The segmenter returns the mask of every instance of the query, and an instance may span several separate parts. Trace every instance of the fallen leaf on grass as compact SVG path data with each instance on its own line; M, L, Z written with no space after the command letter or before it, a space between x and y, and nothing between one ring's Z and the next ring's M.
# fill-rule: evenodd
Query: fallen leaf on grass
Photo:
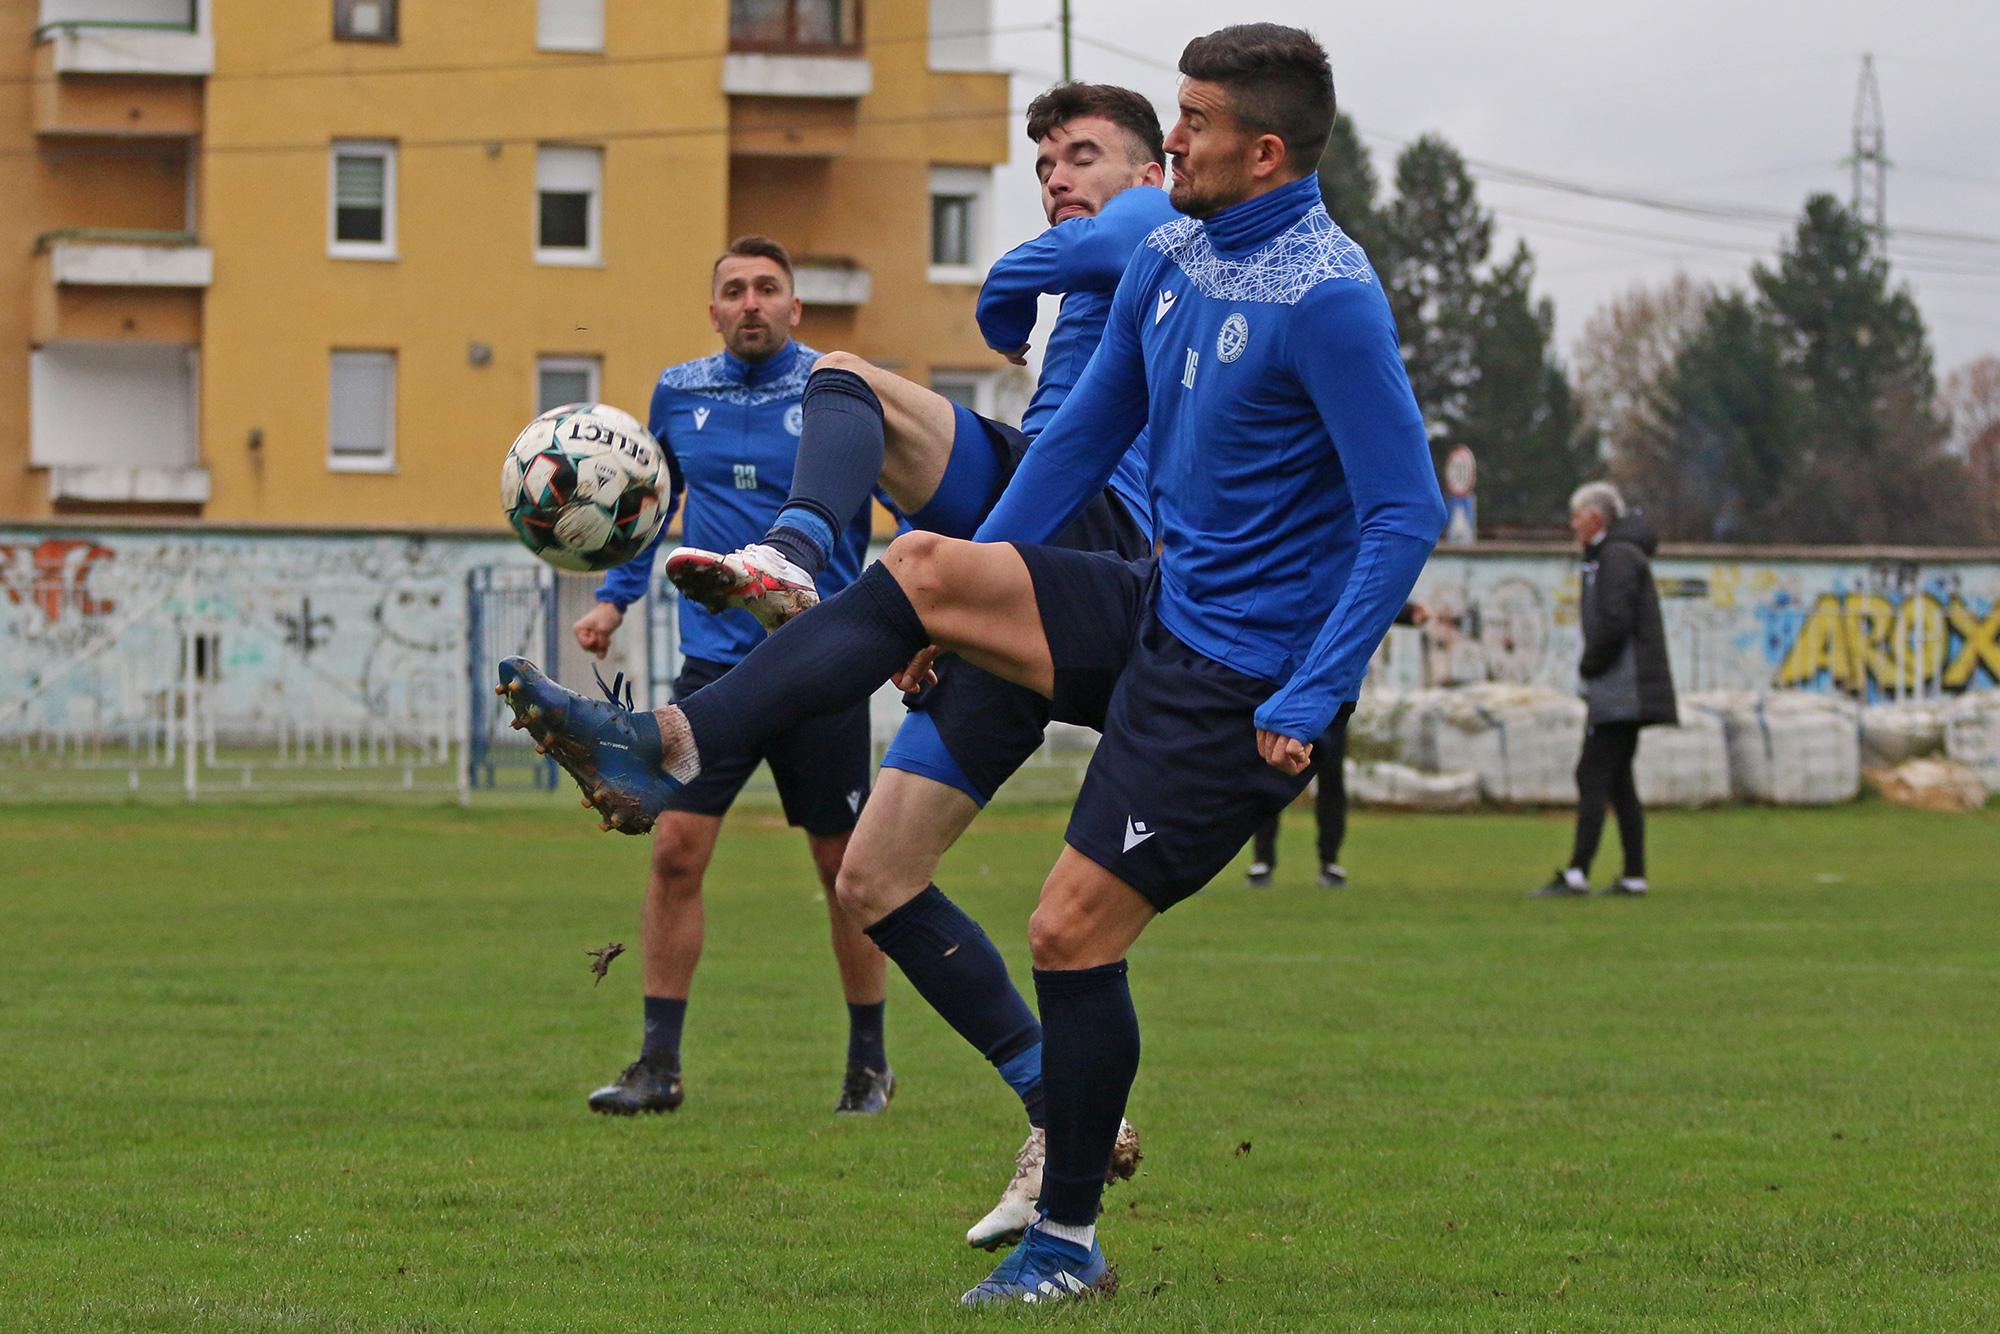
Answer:
M1251 1151L1252 1145L1250 1141L1246 1140L1239 1143L1234 1150L1234 1156L1240 1157L1246 1155Z
M589 969L595 976L594 987L600 983L608 973L611 962L625 951L623 943L614 942L601 949L584 951L594 959Z

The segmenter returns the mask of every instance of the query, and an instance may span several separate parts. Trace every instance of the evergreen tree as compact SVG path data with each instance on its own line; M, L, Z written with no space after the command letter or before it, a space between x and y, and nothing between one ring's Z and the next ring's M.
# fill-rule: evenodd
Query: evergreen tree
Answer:
M1579 415L1567 377L1552 351L1554 311L1550 301L1532 299L1533 259L1524 243L1477 286L1474 307L1473 357L1476 374L1464 398L1463 416L1451 426L1450 444L1469 444L1479 462L1481 519L1513 525L1546 526L1561 523L1568 497L1578 484L1599 472L1596 434L1579 431Z
M1397 166L1397 197L1387 211L1388 261L1375 263L1399 327L1403 356L1438 459L1457 441L1450 437L1469 411L1469 397L1478 377L1480 274L1491 250L1493 220L1478 204L1475 185L1461 156L1441 138L1427 134L1401 153Z
M1968 503L1963 464L1942 449L1948 426L1935 409L1935 375L1925 327L1908 288L1891 289L1889 268L1866 225L1827 194L1810 198L1795 234L1773 269L1759 265L1752 274L1782 362L1809 406L1806 445L1788 481L1783 525L1804 541L1919 543L1968 540L1980 526Z
M1344 113L1336 115L1327 147L1317 168L1324 206L1335 222L1366 251L1378 270L1384 268L1388 259L1387 236L1376 206L1380 186L1369 152L1362 143L1352 119Z

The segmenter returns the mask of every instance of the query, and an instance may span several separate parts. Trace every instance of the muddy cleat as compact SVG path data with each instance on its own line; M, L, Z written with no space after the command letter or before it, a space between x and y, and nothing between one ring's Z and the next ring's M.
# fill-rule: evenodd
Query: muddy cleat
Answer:
M551 756L578 782L586 804L600 812L603 829L638 835L650 831L665 803L682 785L661 771L662 743L658 725L650 713L633 710L629 687L619 699L620 676L610 687L599 682L609 700L593 700L560 686L524 658L508 657L499 664L500 692L515 715L515 727L526 726L540 751Z
M1530 892L1530 897L1577 897L1588 896L1591 892L1586 878L1582 872L1573 867L1558 870L1548 883Z
M1016 1303L1045 1303L1113 1293L1117 1286L1116 1276L1106 1263L1101 1248L1094 1242L1087 1248L1046 1234L1038 1227L1031 1225L1018 1245L984 1281L962 1295L960 1304L971 1307Z
M593 1112L610 1115L669 1112L678 1108L684 1100L683 1084L679 1070L655 1065L643 1057L627 1067L615 1081L589 1095L589 1106Z
M770 546L754 544L724 555L683 545L669 553L666 562L667 576L685 596L714 613L738 608L749 612L768 630L774 630L820 601L812 576Z
M1016 1170L998 1202L988 1214L966 1232L969 1246L990 1251L1017 1242L1037 1216L1046 1150L1045 1130L1035 1127L1016 1156ZM1129 1122L1122 1119L1106 1175L1107 1184L1132 1178L1143 1156L1138 1135Z
M850 1066L844 1078L840 1095L834 1110L837 1114L852 1115L875 1115L885 1110L895 1092L896 1080L892 1070L877 1071L863 1066Z

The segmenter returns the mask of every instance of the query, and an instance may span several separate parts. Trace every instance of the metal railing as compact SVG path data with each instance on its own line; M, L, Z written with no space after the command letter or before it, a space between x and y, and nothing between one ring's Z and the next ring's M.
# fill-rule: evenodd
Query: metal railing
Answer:
M814 55L858 55L864 43L862 0L731 0L730 48L733 52Z

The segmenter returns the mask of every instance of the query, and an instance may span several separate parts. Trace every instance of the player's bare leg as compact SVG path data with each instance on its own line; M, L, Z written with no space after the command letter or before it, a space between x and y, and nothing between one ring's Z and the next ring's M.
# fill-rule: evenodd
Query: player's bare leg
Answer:
M830 937L851 1021L866 1013L873 1027L865 1033L851 1029L849 1058L835 1111L844 1114L874 1114L886 1109L897 1083L881 1049L881 1009L884 1004L887 960L862 931L862 926L844 909L837 895L837 879L850 845L851 833L808 836L809 847L828 908ZM870 1049L864 1053L859 1048L865 1043Z
M814 580L839 532L878 484L905 514L914 514L932 501L950 463L957 423L953 405L940 395L850 353L833 352L817 360L805 402L805 424L795 465L793 496L764 541L722 554L684 545L667 554L666 573L684 595L713 611L743 608L771 630L818 602Z
M675 1110L685 1098L679 1061L680 1025L703 944L704 926L703 879L721 828L721 818L675 810L655 825L647 891L642 910L641 941L647 1026L640 1057L613 1082L589 1095L592 1111L618 1115Z

